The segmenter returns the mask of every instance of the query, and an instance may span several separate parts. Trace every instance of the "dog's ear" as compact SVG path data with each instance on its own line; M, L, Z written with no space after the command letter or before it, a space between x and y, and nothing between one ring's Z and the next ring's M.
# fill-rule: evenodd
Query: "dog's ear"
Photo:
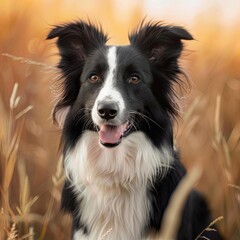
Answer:
M62 94L60 99L55 106L53 110L53 116L54 122L57 122L61 128L63 127L65 120L70 108L75 101L78 95L81 86L80 83L80 78L84 65L85 60L88 55L93 51L98 48L104 46L107 41L107 35L103 33L101 27L95 26L89 22L87 23L81 21L72 23L56 26L51 30L47 37L49 39L58 38L57 43L60 53L61 58L58 67L62 73L62 85Z
M149 63L152 68L153 81L152 86L152 91L161 106L169 115L174 117L178 115L178 107L177 103L174 99L177 95L174 89L174 83L181 81L178 75L184 73L179 66L178 59L183 49L183 45L182 40L192 40L193 38L189 32L183 28L178 26L174 26L164 25L158 22L156 23L150 22L145 24L144 20L140 25L138 29L129 35L129 39L132 46L137 49L148 58Z
M178 26L172 26L164 25L160 23L154 23L150 22L145 24L144 21L139 25L138 29L129 35L129 38L131 45L137 48L146 55L151 63L156 63L159 65L176 60L180 55L183 48L182 40L192 40L193 38L189 32L183 28Z
M72 23L56 26L51 30L46 39L52 39L58 37L57 45L60 51L61 56L64 57L70 55L74 56L81 60L85 58L92 51L97 48L104 45L108 39L106 34L104 34L101 28L93 25L90 22L86 23L82 21Z

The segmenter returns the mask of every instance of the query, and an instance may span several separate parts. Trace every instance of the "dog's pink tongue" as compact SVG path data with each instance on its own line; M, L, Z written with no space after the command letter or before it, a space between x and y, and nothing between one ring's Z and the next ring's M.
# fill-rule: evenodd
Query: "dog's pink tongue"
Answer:
M100 127L99 136L102 143L106 143L113 144L118 143L125 129L125 125L117 126L113 126L103 125Z

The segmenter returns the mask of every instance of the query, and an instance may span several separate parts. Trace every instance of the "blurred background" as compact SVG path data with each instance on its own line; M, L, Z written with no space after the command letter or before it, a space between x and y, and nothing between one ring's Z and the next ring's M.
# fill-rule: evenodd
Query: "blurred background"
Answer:
M190 88L187 84L186 91L180 93L182 110L175 128L176 143L180 150L183 163L189 169L198 163L203 169L203 174L196 187L207 196L215 220L223 215L223 220L216 222L226 239L240 239L240 46L240 0L196 0L192 1L182 0L67 0L46 0L36 1L0 0L0 239L70 239L71 219L59 211L61 189L64 176L61 169L62 163L58 150L60 133L57 127L52 124L51 111L57 94L56 81L59 75L55 67L58 61L57 50L53 41L44 41L52 25L79 19L90 19L94 22L100 22L111 38L108 44L128 44L127 35L130 30L134 29L143 18L184 26L193 34L195 41L186 42L186 49L181 58L181 65L189 76Z

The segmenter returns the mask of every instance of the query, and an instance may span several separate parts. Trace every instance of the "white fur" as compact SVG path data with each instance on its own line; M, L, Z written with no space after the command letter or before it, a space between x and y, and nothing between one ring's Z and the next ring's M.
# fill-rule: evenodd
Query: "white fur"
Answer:
M81 238L82 234L80 230L74 234L74 240L82 240L80 239L93 240L99 239L107 232L105 239L123 240L121 239L132 240L137 240L141 239L141 231L143 230L148 218L150 203L147 197L147 187L151 182L153 176L158 168L167 170L172 161L172 156L170 150L166 148L158 149L154 146L142 132L136 132L123 139L120 145L114 148L105 148L100 145L98 134L91 131L86 131L73 149L66 154L65 163L67 175L71 175L74 188L81 201L81 206L79 206L82 222L87 225L90 231L90 235Z
M114 46L109 48L107 56L108 66L108 71L107 76L104 82L104 84L98 95L92 110L92 118L94 123L98 125L102 125L102 119L98 116L97 111L97 107L100 101L110 101L114 102L118 105L119 109L119 113L115 121L116 124L122 124L121 120L121 116L123 113L124 108L125 110L125 104L120 92L116 89L115 85L116 79L116 75L115 75L117 67L117 51L116 53L117 48Z
M87 240L85 235L84 234L82 229L79 230L74 233L73 240Z

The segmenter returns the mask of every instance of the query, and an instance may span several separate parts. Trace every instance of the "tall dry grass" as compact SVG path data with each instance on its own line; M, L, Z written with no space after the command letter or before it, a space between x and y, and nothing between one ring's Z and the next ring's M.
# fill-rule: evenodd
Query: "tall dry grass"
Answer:
M145 14L141 0L126 21L121 21L116 15L116 8L113 1L93 1L81 0L72 2L64 1L10 1L0 1L0 20L1 24L0 33L0 239L69 239L71 222L69 217L59 212L61 188L64 177L61 166L61 159L58 152L59 132L52 124L50 117L54 94L52 84L56 78L56 72L54 65L57 61L55 54L57 50L44 40L50 25L79 17L84 18L88 15L95 20L99 20L110 34L117 37L110 42L124 44L127 40L127 32L140 21ZM240 27L239 22L229 25L222 25L220 16L212 17L214 13L211 9L203 11L191 23L190 29L197 41L187 43L187 51L183 54L181 63L191 77L192 87L187 96L182 99L182 114L175 128L176 142L181 152L182 160L189 170L197 164L203 170L196 186L196 180L190 180L180 193L183 202L189 188L194 185L205 194L209 202L218 226L227 239L240 239L240 141L240 75L239 71L240 61L240 32L235 31ZM171 229L167 229L161 234L172 234ZM177 209L175 213L181 210L181 203ZM173 22L170 18L165 21Z

